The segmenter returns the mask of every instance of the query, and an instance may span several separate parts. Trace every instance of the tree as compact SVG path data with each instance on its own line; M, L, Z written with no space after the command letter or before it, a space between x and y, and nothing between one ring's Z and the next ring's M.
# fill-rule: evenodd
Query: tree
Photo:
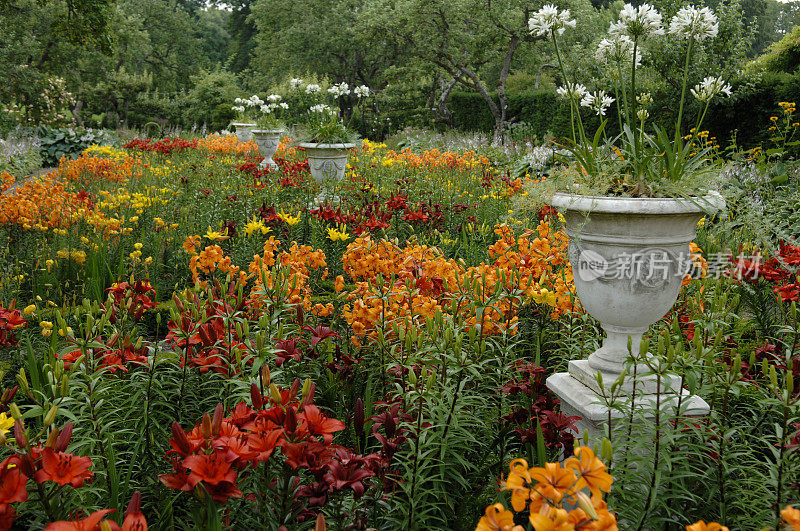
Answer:
M372 39L392 39L397 46L444 73L451 80L480 94L494 118L494 143L500 143L507 118L506 81L512 70L512 63L521 46L541 39L530 34L527 25L529 17L540 5L526 0L376 0L370 3L366 18ZM443 86L451 89L452 85L446 82Z

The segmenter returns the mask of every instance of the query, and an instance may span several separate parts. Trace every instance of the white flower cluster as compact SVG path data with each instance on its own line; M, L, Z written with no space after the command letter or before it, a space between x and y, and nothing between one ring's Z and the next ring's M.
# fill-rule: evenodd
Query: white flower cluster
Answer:
M655 35L664 35L664 30L662 24L662 17L654 7L645 3L637 8L630 4L625 4L619 15L619 20L611 25L609 29L609 34L619 36L626 35L633 39Z
M532 150L532 152L525 156L531 169L538 172L544 169L553 157L553 149L543 146L536 146Z
M344 82L337 84L335 84L328 89L328 92L335 97L339 97L351 94L351 92L348 84Z
M303 80L299 78L292 78L290 81L290 85L291 89L296 89L303 86Z
M564 33L566 27L576 28L576 20L570 20L570 10L559 11L554 5L548 4L532 15L528 22L528 26L531 33L537 36L543 36L551 32L556 32L560 35Z
M693 6L687 6L680 9L672 20L670 24L669 32L680 37L687 38L693 38L699 41L709 38L717 37L718 31L718 20L715 14L707 7L699 9Z
M268 101L272 103L277 103L281 101L282 99L281 95L275 94L270 94L267 98Z
M244 113L245 112L245 108L242 104L242 106L232 106L231 109L236 112L240 113Z
M318 105L311 106L309 109L310 112L318 112L320 113L331 112L331 108L327 105L323 104L316 104Z
M602 63L607 63L611 62L618 63L627 63L631 61L633 56L634 44L633 40L625 34L621 35L615 35L610 38L605 38L601 40L596 51L595 56L598 61ZM641 64L642 55L641 50L637 48L636 53L636 60L637 66Z
M731 85L726 83L721 77L706 77L702 82L690 90L691 94L701 103L707 103L716 96L722 94L729 97L731 94Z
M602 90L598 90L593 93L587 93L580 102L581 106L590 108L596 112L598 116L604 116L608 107L616 100L606 94L606 92Z
M264 101L260 99L257 95L254 95L249 98L245 99L240 98L236 98L235 101L236 104L242 104L248 107L259 107L265 103Z
M319 84L310 84L305 87L305 90L306 94L313 94L318 93L322 90Z
M565 99L569 99L571 98L579 101L583 99L588 93L588 91L584 85L580 84L573 84L568 82L565 87L559 87L555 90L559 96Z
M365 85L361 85L353 89L353 93L359 98L368 97L370 93L370 89Z

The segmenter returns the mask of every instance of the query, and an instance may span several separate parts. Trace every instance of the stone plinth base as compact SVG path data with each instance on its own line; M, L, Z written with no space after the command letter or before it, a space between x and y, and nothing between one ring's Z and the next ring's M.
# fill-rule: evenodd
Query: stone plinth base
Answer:
M624 392L615 400L615 407L609 408L598 392L599 386L586 360L569 362L569 372L552 374L546 381L547 387L560 399L562 413L572 416L579 416L583 420L577 421L578 437L582 438L585 431L589 433L589 441L581 441L581 444L595 444L608 434L608 421L610 412L612 421L630 415L631 399L636 412L636 417L641 417L643 412L645 417L654 418L654 411L657 397L655 393L655 378L650 376L642 377L642 386L637 376L636 396L632 396L633 383L622 385ZM678 403L678 395L676 390L678 378L673 374L672 377L662 377L662 393L660 397L660 409L665 412L664 419L673 419ZM684 416L700 417L709 414L710 406L699 396L690 394L686 389L681 391L681 407ZM613 375L604 375L603 384L608 389L617 377Z

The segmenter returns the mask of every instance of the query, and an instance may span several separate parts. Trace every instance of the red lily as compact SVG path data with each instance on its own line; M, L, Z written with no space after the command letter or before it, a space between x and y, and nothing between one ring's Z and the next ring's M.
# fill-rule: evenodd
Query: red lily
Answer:
M49 448L45 448L43 451L41 464L43 468L36 472L34 479L39 483L46 481L51 480L62 486L69 484L76 488L80 488L83 485L84 481L93 477L93 472L89 470L92 464L91 459L87 457L76 456L62 452L55 452Z
M184 459L183 466L192 472L188 478L188 483L193 487L202 480L209 485L214 485L224 481L235 483L237 476L237 472L232 468L231 464L235 458L226 452L215 451L212 455L192 455Z
M148 524L141 510L141 494L139 491L135 491L128 505L122 527L122 531L148 531Z
M314 435L321 435L326 443L332 442L332 433L346 429L344 423L338 420L325 417L320 411L318 407L313 405L307 405L304 409L302 416L306 421L309 432Z
M115 509L105 509L94 512L86 518L81 520L65 521L59 521L48 524L45 528L45 531L92 531L100 528L99 524L107 514L115 512ZM114 522L109 520L107 523L113 531L119 531L120 527Z

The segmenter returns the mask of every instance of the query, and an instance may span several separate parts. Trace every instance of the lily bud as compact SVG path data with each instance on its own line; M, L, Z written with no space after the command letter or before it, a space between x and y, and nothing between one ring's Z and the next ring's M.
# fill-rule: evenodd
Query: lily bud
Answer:
M363 402L360 397L355 400L354 415L354 427L355 431L358 436L362 436L364 432L365 415Z
M22 419L22 415L20 410L15 402L13 402L8 406L12 417L13 418L18 421Z
M46 428L53 424L55 418L58 411L58 406L53 405L48 412L43 420L43 424L45 428Z
M282 396L277 386L273 382L269 388L272 401L277 405L282 405Z
M598 520L598 515L594 506L589 498L585 493L581 491L576 494L577 502L579 506L584 512L588 516L594 520Z
M178 311L178 312L182 313L186 310L183 303L176 293L173 293L173 295L172 299L175 306Z
M300 409L304 409L307 406L313 404L314 396L315 394L316 384L308 380L310 384L307 392L303 398L300 405Z
M48 435L47 439L44 446L53 449L55 446L58 439L60 433L58 428L53 428Z
M212 420L212 433L214 437L218 436L220 432L224 413L223 406L220 402L215 408Z
M284 429L288 434L292 434L296 431L297 427L297 419L296 412L294 407L287 407L286 414L284 424Z
M19 385L26 394L30 393L29 392L29 385L26 374L24 368L20 368L19 372L16 379Z
M319 513L316 519L314 531L326 531L327 529L325 519L322 513Z
M250 388L250 392L251 402L254 408L260 410L263 404L263 399L258 387L256 383L252 383Z
M271 373L268 365L264 364L261 369L262 381L262 385L265 387L269 387L271 383Z
M20 420L15 420L14 427L14 435L17 446L24 450L28 445L28 441L24 426Z
M70 442L73 431L73 423L69 422L64 425L59 434L54 447L54 451L58 452L62 452L66 450Z
M174 440L179 449L184 455L189 453L191 450L191 446L185 433L177 421L173 421L171 427Z
M301 386L301 382L299 378L296 378L293 382L291 388L290 387L289 399L291 400L295 398Z
M210 439L213 433L211 417L206 413L203 416L201 423L201 433L205 439Z
M139 336L134 346L134 349L137 351L141 350L141 349L143 345L143 340L142 336Z

